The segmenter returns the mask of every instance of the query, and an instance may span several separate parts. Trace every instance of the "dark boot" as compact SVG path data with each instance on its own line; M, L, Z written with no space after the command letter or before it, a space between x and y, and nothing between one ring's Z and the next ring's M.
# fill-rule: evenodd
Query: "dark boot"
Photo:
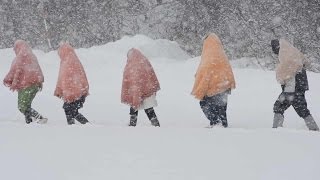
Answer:
M228 123L227 120L222 120L221 122L223 127L226 128L228 127Z
M150 120L152 125L156 127L160 127L160 124L156 116L155 118L153 118Z
M85 124L89 122L82 114L78 113L75 117L76 120L82 124Z
M67 121L68 125L70 125L75 124L75 121L72 117L68 117L67 115Z
M319 128L314 119L314 118L310 115L304 118L306 125L307 126L309 130L314 131L319 131Z
M27 124L29 124L33 121L32 120L31 116L25 116L25 120Z
M219 123L219 121L217 120L210 120L210 126L213 126Z
M135 115L130 115L130 119L129 126L131 126L135 127L137 123L137 116Z
M29 115L25 115L25 120L27 124L30 124L32 121L32 117Z
M24 112L25 118L25 120L27 124L30 124L33 120L32 121L31 111L30 113L31 108L29 108Z
M42 124L46 123L48 119L46 118L45 118L35 110L31 108L30 107L30 111L29 109L31 117L33 117L35 121L36 122L40 124Z

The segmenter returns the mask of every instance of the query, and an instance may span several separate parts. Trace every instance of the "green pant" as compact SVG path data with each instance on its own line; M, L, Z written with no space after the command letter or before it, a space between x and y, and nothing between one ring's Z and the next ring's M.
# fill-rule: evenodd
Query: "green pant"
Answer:
M18 108L21 113L25 114L25 113L28 108L31 108L31 104L37 93L40 90L40 86L38 85L34 85L29 87L28 87L24 89L18 91Z

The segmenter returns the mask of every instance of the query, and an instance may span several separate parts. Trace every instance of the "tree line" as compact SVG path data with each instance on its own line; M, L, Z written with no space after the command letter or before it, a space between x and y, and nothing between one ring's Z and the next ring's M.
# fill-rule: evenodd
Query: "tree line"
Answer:
M179 42L182 48L192 55L196 56L200 55L203 37L209 32L214 32L219 35L230 58L252 57L261 58L271 56L270 41L276 38L284 37L290 41L310 58L313 62L320 63L320 0L314 0L220 0L116 0L34 0L1 0L0 5L0 48L12 47L15 39L26 39L33 47L47 51L56 49L61 41L68 41L76 47L89 47L115 41L126 35L144 34L153 38L163 38ZM262 66L270 66L267 62L263 62Z

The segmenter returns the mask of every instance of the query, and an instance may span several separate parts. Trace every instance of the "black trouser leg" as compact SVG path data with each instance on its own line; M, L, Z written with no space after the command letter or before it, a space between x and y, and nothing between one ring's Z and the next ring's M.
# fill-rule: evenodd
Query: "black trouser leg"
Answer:
M145 113L147 114L148 118L151 122L152 125L155 126L159 126L160 128L160 124L153 108L147 108L149 109L145 109Z
M76 120L82 124L85 124L89 122L81 113L78 113L75 117Z
M287 110L291 105L291 103L286 97L283 93L281 93L278 98L274 104L273 110L274 112L275 113L283 115L286 109Z
M76 105L74 104L76 103L71 103L73 102L69 103L65 102L63 106L63 108L64 108L67 120L67 122L69 125L74 124L75 124L75 120L74 122L75 117L79 114L78 111L78 109Z
M63 106L63 107L65 111L66 116L68 124L73 124L75 123L74 120L75 119L81 123L82 124L87 124L85 123L89 122L83 115L78 112L79 109L82 108L85 101L85 97L83 95L81 98L73 102L67 103L66 101Z
M138 110L133 109L135 108L130 107L130 115L138 116Z
M274 113L273 126L271 127L275 128L284 126L283 125L284 119L284 113L291 105L291 103L285 95L284 93L281 93L278 98L274 104L273 111L275 114Z
M69 125L74 124L75 124L74 117L75 119L75 115L77 115L77 110L75 109L73 109L69 107L70 108L65 108L64 111L65 109L66 119L67 117L67 122Z
M133 109L135 108L130 107L130 119L129 126L136 126L137 122L138 110Z
M146 113L149 120L156 118L157 118L157 117L153 108L147 108L149 109L145 109L145 113Z
M274 110L273 108L274 113L283 115L285 111L286 110L292 105L295 110L300 117L305 118L310 115L310 112L307 106L307 104L304 93L295 93L294 95L290 96L286 96L285 93L281 93L274 105Z
M307 106L307 101L306 103L305 95L303 94L296 94L294 97L294 99L292 103L292 105L295 110L300 117L305 118L310 115L310 112Z
M227 116L226 109L227 111L227 105L223 106L219 106L218 109L219 109L218 111L219 117L223 126L226 127L228 127Z
M199 102L201 108L203 112L207 118L210 122L210 125L213 125L218 123L218 119L216 115L217 113L215 107L211 104L213 103L208 102L207 98L205 98Z
M66 110L66 115L68 124L73 124L75 123L74 120L75 119L82 124L85 124L89 122L81 113L79 113L77 108L72 108L74 109L71 109L67 111Z

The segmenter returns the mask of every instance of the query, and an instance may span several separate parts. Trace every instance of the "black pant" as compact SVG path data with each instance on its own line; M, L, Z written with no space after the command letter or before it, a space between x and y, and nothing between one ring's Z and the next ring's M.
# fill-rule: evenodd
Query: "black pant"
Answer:
M157 117L153 108L149 108L144 110L147 115L149 120L156 118L157 118ZM138 114L138 110L133 109L135 108L130 107L130 115L132 116L136 116L137 118Z
M87 122L89 122L83 117L84 116L77 111L81 108L82 108L85 101L86 96L82 96L81 98L75 101L69 103L67 102L64 103L63 106L66 116L68 123L71 124L73 123L73 119L77 119L80 123L85 124Z
M288 93L282 92L279 96L274 105L273 111L275 112L273 113L278 113L283 115L285 111L286 110L292 105L295 110L300 117L304 118L310 115L310 112L307 107L307 103L305 98L305 94L304 92L298 93Z
M200 102L200 106L203 112L207 118L210 122L210 124L217 124L219 121L220 120L223 126L224 125L226 128L228 125L227 120L227 116L226 112L227 108L227 96L229 96L225 93L221 93L214 96L209 97L205 96Z

